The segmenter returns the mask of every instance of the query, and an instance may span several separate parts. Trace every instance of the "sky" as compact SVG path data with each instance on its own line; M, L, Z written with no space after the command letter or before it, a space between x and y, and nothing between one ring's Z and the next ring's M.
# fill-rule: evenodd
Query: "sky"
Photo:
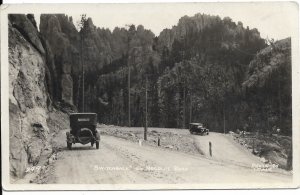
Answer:
M128 24L133 24L137 25L141 24L147 29L149 29L158 36L161 31L166 28L170 28L178 23L178 21L183 15L192 16L198 13L203 13L211 15L218 15L222 18L229 16L235 22L241 21L245 27L254 28L258 29L262 38L266 38L278 40L291 36L291 33L295 31L298 24L298 12L297 14L298 4L291 2L273 2L259 3L202 3L156 4L109 4L95 5L87 7L78 5L69 9L57 8L54 13L63 13L73 17L74 24L76 25L76 21L79 21L81 13L86 13L87 17L91 17L95 26L112 30L117 26L120 27L124 27ZM39 13L35 13L35 17L39 25ZM49 14L49 9L47 11Z

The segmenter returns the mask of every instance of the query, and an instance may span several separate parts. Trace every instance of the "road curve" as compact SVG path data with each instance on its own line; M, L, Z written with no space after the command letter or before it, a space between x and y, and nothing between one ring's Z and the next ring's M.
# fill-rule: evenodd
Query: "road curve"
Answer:
M252 169L206 158L169 150L148 146L141 146L137 143L126 141L126 140L110 136L101 136L100 149L96 151L95 146L76 144L72 150L68 150L64 146L59 158L54 165L54 183L65 184L179 184L190 183L202 185L203 184L227 184L237 183L253 185L264 183L280 184L291 182L292 178L290 175L275 173L256 172ZM65 144L65 136L59 136L59 142Z

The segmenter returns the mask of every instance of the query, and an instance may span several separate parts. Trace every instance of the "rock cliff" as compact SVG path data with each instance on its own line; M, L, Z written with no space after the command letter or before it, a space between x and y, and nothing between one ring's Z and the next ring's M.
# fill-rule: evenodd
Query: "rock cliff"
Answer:
M71 21L73 20L64 15L42 14L40 22L40 32L47 50L47 64L50 72L53 72L53 78L49 78L49 85L51 89L50 93L55 100L61 100L73 106L73 82L72 75L73 71L78 73L79 64L80 60L79 55L78 44L80 39L77 31L75 27Z
M66 127L67 122L61 121L66 115L58 111L52 106L52 102L49 93L46 78L52 76L48 69L46 51L41 40L40 35L36 28L33 15L15 15L9 15L9 105L10 145L10 169L11 175L17 178L23 177L27 168L42 163L41 159L46 158L53 152L50 142L54 132L60 128ZM55 119L59 115L61 119Z

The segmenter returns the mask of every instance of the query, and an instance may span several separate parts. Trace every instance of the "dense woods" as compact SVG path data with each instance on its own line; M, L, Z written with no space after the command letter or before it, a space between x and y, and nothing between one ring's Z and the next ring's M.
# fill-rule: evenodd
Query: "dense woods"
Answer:
M291 61L290 38L276 42L262 39L258 30L243 26L242 22L234 22L228 17L223 18L202 14L197 14L192 17L184 16L170 29L164 29L158 37L142 26L129 25L123 28L117 27L112 31L94 26L91 18L85 18L81 21L80 32L76 31L72 18L62 15L56 15L57 20L62 24L61 32L67 36L71 45L69 49L72 50L71 71L73 90L72 101L66 102L77 107L79 111L97 112L101 123L128 126L143 126L145 122L146 86L148 94L147 106L148 125L155 127L164 127L187 128L190 122L202 122L213 131L225 132L239 130L270 132L279 128L283 134L291 134ZM84 98L83 95L81 58L84 68ZM42 16L41 25L50 24L49 19L43 22L43 18L54 16Z
M280 51L273 51L277 44L270 45L271 51L258 52L267 46L265 42L260 36L257 29L244 28L241 22L237 24L229 18L221 19L217 17L198 14L193 17L182 17L178 24L171 29L166 29L157 37L152 33L141 26L136 27L132 25L125 29L116 28L112 33L103 29L98 29L99 35L105 34L111 50L111 55L116 57L109 63L105 63L96 79L91 79L88 83L86 96L90 98L87 104L89 111L99 112L99 120L104 123L122 125L128 125L128 69L130 69L130 112L130 123L134 126L142 126L145 118L145 91L146 77L148 81L148 122L150 126L186 128L190 122L202 122L215 131L226 131L239 129L269 131L274 127L281 128L287 133L291 128L291 111L290 50ZM250 81L257 73L253 70L270 66L269 74L259 75L265 79L264 83ZM281 64L274 67L268 62L278 60ZM272 52L277 52L282 55L273 60ZM117 44L112 40L118 40Z

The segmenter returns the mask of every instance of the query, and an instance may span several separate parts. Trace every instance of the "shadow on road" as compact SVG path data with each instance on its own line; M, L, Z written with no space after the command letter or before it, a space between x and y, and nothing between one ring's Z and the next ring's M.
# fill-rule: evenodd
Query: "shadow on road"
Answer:
M69 151L73 151L76 150L74 151L79 150L97 150L94 145L93 147L91 146L85 145L87 146L72 146L72 149L70 150L66 147L63 148L63 150Z

